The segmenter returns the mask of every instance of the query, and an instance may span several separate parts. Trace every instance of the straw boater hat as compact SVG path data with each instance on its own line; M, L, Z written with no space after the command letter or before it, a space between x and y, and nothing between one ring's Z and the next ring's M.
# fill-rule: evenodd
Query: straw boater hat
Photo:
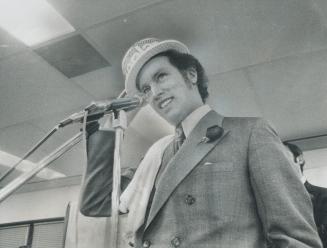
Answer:
M154 38L147 38L139 41L134 44L129 48L124 57L122 63L122 70L125 77L125 89L128 95L131 96L137 95L138 91L136 87L136 78L140 70L145 63L154 56L162 52L170 50L175 50L181 53L189 53L189 50L186 45L176 40L161 40Z

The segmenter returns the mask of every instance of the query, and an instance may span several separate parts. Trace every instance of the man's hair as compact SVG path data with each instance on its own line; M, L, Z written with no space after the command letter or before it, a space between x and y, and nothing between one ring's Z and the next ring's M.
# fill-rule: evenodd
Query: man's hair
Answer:
M283 142L284 145L290 150L293 155L294 162L296 162L296 158L302 155L303 155L303 153L301 149L296 145L288 142ZM304 164L300 164L301 169L302 173L303 171Z
M162 56L166 56L171 64L177 68L185 78L186 73L185 75L186 70L190 68L194 68L196 70L197 74L197 85L199 93L202 99L203 103L205 103L209 95L208 90L208 80L207 76L203 67L200 63L193 55L184 53L181 53L174 50L168 50L166 51L158 54L151 58L152 59L156 57Z

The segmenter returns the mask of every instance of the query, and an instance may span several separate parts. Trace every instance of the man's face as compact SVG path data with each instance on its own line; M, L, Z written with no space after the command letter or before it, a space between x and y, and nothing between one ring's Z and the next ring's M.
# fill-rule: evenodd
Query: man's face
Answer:
M178 124L190 113L203 104L196 85L197 77L196 71L192 68L185 72L185 76L182 75L179 70L170 63L167 57L163 56L159 56L152 59L145 64L139 73L138 78L138 87L141 92L145 94L152 108L162 117L171 124L176 126Z
M301 177L303 173L302 174L301 167L301 163L303 163L304 162L303 155L297 156L299 157L294 158L294 156L290 149L287 147L286 146L286 150L288 157L289 155L289 159L292 161L292 165L300 177Z
M302 153L301 155L297 156L296 158L296 162L300 167L302 164L302 167L305 163L304 157Z

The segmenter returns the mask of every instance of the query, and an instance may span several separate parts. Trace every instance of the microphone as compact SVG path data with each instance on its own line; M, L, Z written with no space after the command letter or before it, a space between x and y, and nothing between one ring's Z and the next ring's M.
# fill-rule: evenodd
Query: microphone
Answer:
M59 123L59 127L63 127L69 124L77 122L82 122L86 111L88 111L87 121L94 121L99 119L105 115L120 110L129 111L139 107L143 106L145 102L142 97L136 96L134 97L129 97L119 98L109 101L103 101L93 102L89 105L82 111L73 114Z
M136 96L134 97L130 97L118 98L111 101L105 101L93 102L84 109L86 111L93 112L98 111L102 111L106 112L109 111L122 110L129 111L135 108L142 106L144 102L143 98L139 97L140 96Z

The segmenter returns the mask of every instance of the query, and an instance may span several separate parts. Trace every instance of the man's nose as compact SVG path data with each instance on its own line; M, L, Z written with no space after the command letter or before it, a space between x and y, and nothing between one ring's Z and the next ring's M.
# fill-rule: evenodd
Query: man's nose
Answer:
M158 85L153 85L151 88L152 93L154 100L159 100L161 96L163 93L163 92L162 88Z

